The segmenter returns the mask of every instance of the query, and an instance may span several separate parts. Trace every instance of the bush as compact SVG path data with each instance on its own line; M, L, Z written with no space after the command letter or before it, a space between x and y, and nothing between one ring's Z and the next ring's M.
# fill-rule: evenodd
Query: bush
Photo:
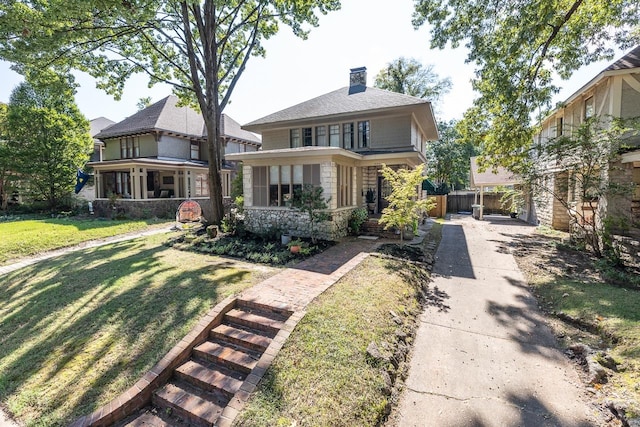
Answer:
M358 208L351 212L348 224L350 233L355 235L359 234L363 224L368 218L368 214L366 208Z

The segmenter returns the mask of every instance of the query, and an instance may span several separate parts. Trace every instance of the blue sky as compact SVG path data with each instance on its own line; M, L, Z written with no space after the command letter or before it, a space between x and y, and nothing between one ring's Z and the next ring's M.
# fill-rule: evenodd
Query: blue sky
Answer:
M234 91L225 112L241 124L248 122L347 85L350 68L365 66L368 71L368 85L372 86L376 74L389 62L401 56L412 57L424 64L434 64L436 72L442 77L450 77L453 83L452 91L435 107L437 119L459 119L475 98L470 83L474 68L472 64L465 64L466 49L429 50L429 29L425 26L415 31L411 23L414 0L342 0L342 9L321 17L319 27L313 28L307 40L296 38L287 27L282 27L280 32L265 43L266 58L255 57L250 59L246 69ZM117 101L97 88L89 75L78 74L77 81L81 85L76 96L78 106L88 119L104 116L117 122L136 112L136 103L142 97L149 96L156 101L171 93L171 88L160 84L148 89L146 77L140 75L127 82L122 100ZM602 70L610 61L589 65L575 73L570 81L557 82L564 89L556 96L556 101L564 100ZM8 64L0 61L0 102L8 102L11 91L21 80L20 76L10 70Z

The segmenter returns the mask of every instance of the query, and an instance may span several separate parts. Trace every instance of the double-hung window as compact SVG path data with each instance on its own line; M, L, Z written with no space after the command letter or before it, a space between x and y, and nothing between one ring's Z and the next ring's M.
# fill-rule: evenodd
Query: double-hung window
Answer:
M343 124L343 148L348 149L353 149L354 147L354 127L353 123L347 123Z
M301 147L301 144L300 129L291 129L290 132L290 147L293 148L297 148Z
M329 128L329 145L332 147L340 147L340 126L336 124L334 125L330 125Z
M358 124L358 148L364 148L369 147L370 143L370 121L359 121Z

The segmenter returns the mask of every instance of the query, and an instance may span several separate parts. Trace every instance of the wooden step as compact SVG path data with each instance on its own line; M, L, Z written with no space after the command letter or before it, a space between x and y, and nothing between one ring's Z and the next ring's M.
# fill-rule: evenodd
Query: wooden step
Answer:
M269 333L271 336L275 336L287 320L283 317L274 313L269 313L259 310L249 310L233 309L225 314L225 323L238 324Z
M196 357L223 365L247 374L254 368L261 354L245 349L231 347L218 342L206 341L193 349L193 353Z
M257 331L253 331L248 328L246 329L226 324L220 324L212 330L210 334L211 338L227 341L245 347L258 351L264 352L272 341L271 337L257 333Z
M183 419L189 423L200 427L204 426L208 427L213 426L221 414L228 401L224 402L216 401L214 395L203 395L195 389L184 384L167 383L165 386L155 392L152 399L153 403L162 410L171 409L172 414Z
M243 383L245 376L237 372L228 370L223 367L194 360L190 360L175 369L176 376L194 386L207 391L219 391L224 393L230 400Z

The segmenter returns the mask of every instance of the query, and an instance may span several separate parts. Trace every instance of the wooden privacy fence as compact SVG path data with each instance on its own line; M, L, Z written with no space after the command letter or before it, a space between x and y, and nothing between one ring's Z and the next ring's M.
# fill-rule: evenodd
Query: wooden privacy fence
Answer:
M451 194L447 195L447 213L472 212L472 206L475 202L475 196L473 192L458 194ZM502 207L500 200L502 193L485 193L483 198L484 202L484 214L509 214L508 209ZM478 204L479 202L479 196L478 198Z

